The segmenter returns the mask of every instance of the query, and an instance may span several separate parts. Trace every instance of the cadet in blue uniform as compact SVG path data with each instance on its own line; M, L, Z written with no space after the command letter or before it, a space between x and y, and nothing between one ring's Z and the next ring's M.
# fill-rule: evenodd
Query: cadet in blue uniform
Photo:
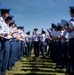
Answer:
M70 7L70 15L72 19L69 21L69 27L66 28L67 32L68 32L69 44L70 55L71 61L73 71L74 73L74 59L73 61L74 57L74 6Z
M13 65L15 65L15 62L18 61L17 52L18 54L18 41L17 36L18 38L17 32L18 34L17 27L15 24L15 22L11 22L9 25L10 28L13 33L12 35L12 39L10 40L11 46L11 54L13 55L10 56L9 67L8 69L11 70ZM15 45L16 45L16 46L15 47Z
M63 68L62 61L62 46L61 39L59 39L61 32L62 27L61 27L60 23L57 23L58 27L57 36L54 38L56 38L57 50L57 57L58 55L57 59L58 57L57 63L58 68L59 67L62 66Z
M9 25L10 21L11 23L12 17L8 16L5 20L5 23L3 27L2 26L3 30L2 31L6 32L4 35L4 44L3 57L2 70L1 69L2 73L2 74L6 74L6 72L8 64L10 53L10 49L11 45L10 47L10 41L9 40L13 37L11 36L12 32L10 30Z
M19 60L23 59L21 57L21 39L22 35L21 37L22 32L21 31L21 27L19 25L18 30L18 39L19 37L18 42L18 60Z
M71 72L70 69L70 59L69 48L69 44L68 35L67 37L68 32L66 31L65 27L68 26L68 21L62 19L61 22L62 27L63 25L63 30L61 32L60 39L61 37L62 46L63 58L63 63L65 68L70 72Z
M58 35L57 36L58 28L55 24L52 24L53 31L51 32L52 40L53 40L52 43L52 51L51 49L52 56L52 60L55 62L59 62L57 61L58 57L58 51L57 47L58 49L57 44L56 38Z
M32 43L32 38L30 34L30 31L25 34L27 34L26 37L26 43L27 47L26 48L26 55L29 56L31 55Z
M34 47L35 57L38 57L39 55L39 38L38 29L36 27L34 30L34 33L32 37L34 42Z
M21 51L20 56L22 60L23 57L25 44L24 40L25 41L24 29L24 27L20 27L21 32L20 36L21 35L20 39L21 41Z
M52 55L51 56L52 44L52 38L51 34L52 32L52 28L48 28L50 29L47 29L48 35L49 33L48 42L49 47L48 52L48 54L49 56L49 52L51 57Z
M47 42L47 55L51 54L50 53L50 46L49 48L50 44L50 39L51 29L50 28L48 29L47 30L48 33L46 34Z
M4 36L5 32L3 32L3 27L5 24L5 20L4 22L5 18L6 18L10 15L9 14L10 9L0 9L1 14L0 15L1 16L0 19L0 74L4 73L2 71L2 66L3 62L2 64L3 58L3 54L4 42ZM6 67L5 66L5 68L6 68Z
M53 31L54 25L53 23L51 26L52 27L51 34L48 30L51 40L50 38L51 42L50 40L50 46L49 44L50 48L49 46L50 50L50 55L52 60L54 60L54 48L53 50L54 46L53 48L53 41L54 43L52 36L53 38L54 29Z
M11 37L12 35L12 38L10 40L10 45L11 45L10 49L10 53L8 65L7 69L10 70L12 70L12 66L15 65L15 61L16 63L15 58L16 53L15 53L17 49L16 50L17 44L15 38L13 38L14 30L13 28L16 27L15 26L13 22L12 21L9 25L10 29L12 33ZM12 26L14 27L12 28L11 29ZM16 45L16 46L15 47L15 45Z
M20 38L21 36L21 32L20 27L17 27L16 31L14 27L13 29L14 25L13 24L12 28L14 31L13 35L12 35L15 40L16 40L17 44L17 53L16 51L17 55L16 53L17 57L17 61L21 60L20 54L21 52L21 42Z
M40 48L42 49L40 49L43 57L46 58L45 47L47 45L46 40L46 32L44 31L43 30L40 36L40 42L41 40Z

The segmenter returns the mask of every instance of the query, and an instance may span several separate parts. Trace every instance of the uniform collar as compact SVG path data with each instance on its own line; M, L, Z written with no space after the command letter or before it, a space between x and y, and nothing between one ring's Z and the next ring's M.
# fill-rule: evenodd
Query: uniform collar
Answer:
M2 19L4 18L0 16L0 20L3 21L5 20Z
M10 27L9 26L6 22L5 25L6 27Z

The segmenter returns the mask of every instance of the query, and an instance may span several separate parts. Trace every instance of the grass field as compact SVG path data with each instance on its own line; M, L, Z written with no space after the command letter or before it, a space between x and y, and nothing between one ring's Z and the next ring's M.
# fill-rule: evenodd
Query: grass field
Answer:
M53 63L49 55L47 58L48 59L43 59L41 55L37 58L34 57L34 55L31 55L31 57L28 57L24 56L24 57L21 61L16 63L16 65L14 66L12 71L7 71L7 74L5 75L69 75L67 74L66 74L66 70L64 67L63 69L59 68L56 67L56 63Z

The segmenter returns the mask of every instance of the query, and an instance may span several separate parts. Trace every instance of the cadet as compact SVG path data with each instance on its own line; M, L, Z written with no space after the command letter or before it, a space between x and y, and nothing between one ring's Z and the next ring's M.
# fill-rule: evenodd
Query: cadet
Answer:
M39 38L38 29L36 28L35 27L34 32L32 36L34 43L34 47L35 57L38 57L39 55Z
M3 27L3 31L5 32L4 37L4 46L3 57L3 61L2 65L3 63L2 68L2 74L5 74L7 69L9 59L10 53L10 49L11 45L10 47L10 41L8 41L12 38L11 34L12 36L12 33L9 27L9 23L10 23L13 17L9 16L5 19L5 25Z
M4 72L1 71L2 67L3 62L2 64L3 58L3 54L4 42L4 37L3 33L4 35L3 28L4 24L5 26L5 20L4 22L5 18L6 18L10 15L9 14L10 9L0 9L0 14L1 12L0 16L1 14L0 21L0 74ZM5 66L5 68L6 68L6 67Z
M27 34L26 37L26 46L27 44L26 51L26 55L29 56L31 55L32 45L32 38L30 34L30 31L29 31L25 34Z
M15 24L11 22L9 25L10 28L12 33L12 38L8 41L10 41L11 48L10 46L10 53L8 65L7 69L10 70L12 70L12 66L15 65L15 57L16 53L15 53L17 49L16 48L17 46L16 41L13 37L14 31L15 30L11 29L11 26ZM15 45L16 45L16 46L15 47Z
M57 32L58 36L56 37L57 41L58 49L58 58L59 62L58 60L58 65L57 66L63 67L62 60L63 60L62 57L62 45L60 37L61 31L63 27L62 27L60 23L57 23L58 27L58 31Z
M40 49L43 57L46 58L45 47L47 45L46 40L46 32L44 31L43 30L40 36L41 45L40 43L41 46L39 47L42 49Z
M69 21L69 27L66 28L66 29L68 33L69 38L68 36L69 39L69 46L70 54L71 62L73 71L74 73L74 59L73 61L74 57L74 6L71 6L70 9L70 15L72 19Z
M63 28L61 32L60 38L61 38L62 45L63 49L62 47L63 56L63 60L64 68L65 66L67 70L71 72L70 69L70 61L69 48L69 44L68 35L67 37L68 31L67 33L66 28L68 25L68 21L62 19L61 22L61 26L62 24Z
M53 33L53 29L52 28L54 27L47 29L47 31L49 34L49 42L48 45L49 43L48 55L50 52L51 59L52 57L52 51L53 47L52 42L53 44L52 35L51 34Z
M58 57L58 51L57 47L58 49L56 38L58 35L57 36L58 27L56 26L57 25L52 23L52 25L53 31L51 32L52 40L53 40L52 43L52 47L53 47L51 52L52 56L52 60L55 62L59 62L57 61Z
M21 51L20 56L22 60L23 57L25 44L24 40L25 42L25 36L24 31L24 27L22 27L20 28L21 32L21 35L20 33L21 37L20 36L21 44Z
M48 34L47 35L47 40L48 50L47 55L51 54L50 53L51 46L50 46L51 34L51 28L50 28L48 29L47 30Z
M21 29L20 31L21 27L22 26L16 27L18 28L17 32L18 31L17 35L18 33L18 38L17 36L18 40L18 60L21 60L22 59L20 55L21 55Z
M12 66L16 64L14 63L18 61L18 55L17 57L18 53L17 55L18 51L18 37L17 32L18 34L17 27L15 24L15 22L11 22L9 25L10 28L13 33L12 35L12 39L10 40L11 48L11 54L13 55L10 55L9 67L7 68L10 70L12 70ZM16 45L16 46L15 47L15 45Z

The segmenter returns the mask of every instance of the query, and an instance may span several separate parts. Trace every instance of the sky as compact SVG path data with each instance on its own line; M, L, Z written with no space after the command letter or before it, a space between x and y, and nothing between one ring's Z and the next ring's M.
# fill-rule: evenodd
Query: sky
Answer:
M19 26L24 26L25 32L30 31L32 32L34 28L38 28L39 32L40 32L42 28L46 31L46 29L51 27L51 23L56 23L54 24L60 23L61 19L64 19L69 21L70 17L71 18L69 13L70 9L69 8L70 6L74 6L74 0L0 0L0 8L7 8L11 9L10 11L10 15L13 15L14 17L15 23Z

